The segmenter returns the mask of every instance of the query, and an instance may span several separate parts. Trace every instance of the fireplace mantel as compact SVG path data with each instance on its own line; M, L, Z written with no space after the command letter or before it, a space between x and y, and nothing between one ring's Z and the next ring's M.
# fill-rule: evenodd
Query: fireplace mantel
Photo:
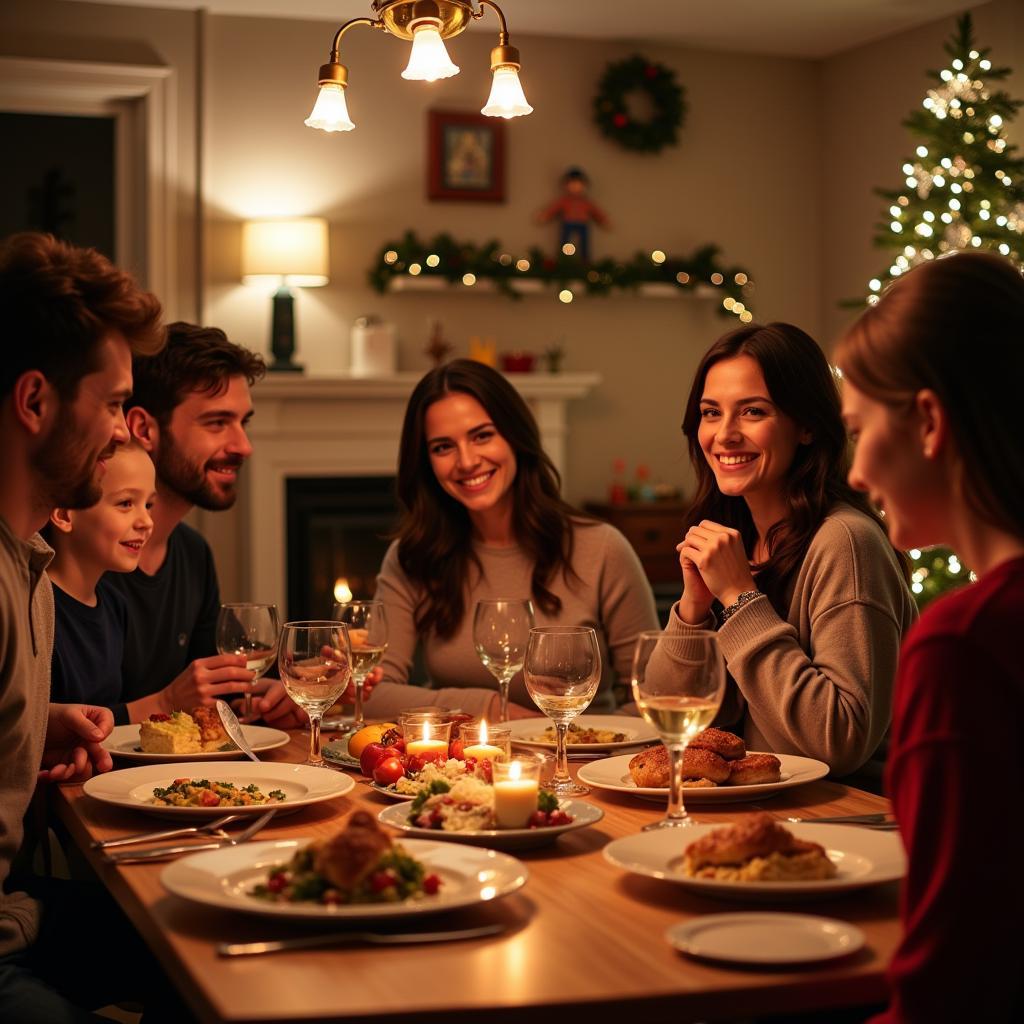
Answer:
M391 476L395 473L400 430L407 399L422 373L400 373L385 377L270 375L252 389L256 413L249 428L254 450L247 469L248 487L243 501L248 535L249 592L253 601L273 602L285 610L287 589L285 481L290 477ZM564 477L568 401L585 397L602 380L596 372L547 374L508 374L508 379L518 388L536 416L544 447Z

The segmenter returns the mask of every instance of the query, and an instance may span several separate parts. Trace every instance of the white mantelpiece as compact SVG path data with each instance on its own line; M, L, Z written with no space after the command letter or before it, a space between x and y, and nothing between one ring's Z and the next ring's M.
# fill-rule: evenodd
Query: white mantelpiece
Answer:
M298 477L363 476L391 476L395 473L401 425L408 398L421 373L400 373L392 376L360 378L271 374L252 389L256 413L249 428L254 450L248 469L247 503L249 590L253 600L276 603L283 610L287 605L286 548L286 479ZM568 401L585 397L601 380L597 373L563 373L555 374L510 374L508 378L529 403L538 421L542 442L559 471L564 473Z

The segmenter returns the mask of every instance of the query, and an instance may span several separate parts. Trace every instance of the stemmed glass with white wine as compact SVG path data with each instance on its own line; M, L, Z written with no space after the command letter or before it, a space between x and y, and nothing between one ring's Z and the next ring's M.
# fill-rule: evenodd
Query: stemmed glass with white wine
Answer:
M588 627L555 627L535 627L530 630L524 666L524 675L527 691L535 703L554 724L556 733L556 762L554 775L547 786L558 796L589 794L589 789L573 781L569 775L566 746L568 725L590 704L596 693L601 679L601 656L595 629Z
M244 695L243 718L249 720L252 716L252 690L256 683L273 663L276 657L280 628L276 605L251 603L227 603L220 606L216 628L216 642L218 653L246 656L246 669L254 673L251 685Z
M332 621L287 622L282 631L278 664L281 679L290 698L307 712L311 724L310 751L306 764L320 766L324 764L321 752L320 729L322 716L339 698L352 679L352 659L347 627L343 623Z
M474 612L473 637L476 651L483 664L498 682L500 701L500 721L508 722L509 687L512 679L523 667L529 635L534 623L533 604L528 600L494 599L478 601Z
M363 690L366 677L381 661L387 649L388 635L387 619L384 602L376 600L339 602L334 605L334 619L347 625L352 654L353 685L355 694L353 730L359 730L364 726L363 699Z
M670 784L667 817L645 826L644 830L692 825L683 804L682 777L684 751L688 743L703 729L710 725L718 711L724 695L726 675L724 659L719 646L717 634L712 631L698 630L680 634L657 631L642 631L637 638L632 665L632 689L634 698L643 716L657 731L670 756Z

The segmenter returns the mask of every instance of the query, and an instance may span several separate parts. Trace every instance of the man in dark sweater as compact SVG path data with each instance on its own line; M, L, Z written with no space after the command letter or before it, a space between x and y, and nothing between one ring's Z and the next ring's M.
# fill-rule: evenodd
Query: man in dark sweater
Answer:
M211 551L203 536L181 521L194 506L213 511L230 508L236 500L238 473L252 450L245 430L253 412L249 388L265 373L263 358L228 340L222 330L178 322L167 327L167 346L157 355L133 360L134 390L125 414L131 433L149 453L156 467L157 498L152 510L153 532L142 550L138 568L131 573L108 573L103 581L126 598L128 622L124 653L122 700L114 709L117 723L138 722L153 714L188 709L221 696L242 694L253 680L244 656L216 654L216 624L220 603L218 581Z

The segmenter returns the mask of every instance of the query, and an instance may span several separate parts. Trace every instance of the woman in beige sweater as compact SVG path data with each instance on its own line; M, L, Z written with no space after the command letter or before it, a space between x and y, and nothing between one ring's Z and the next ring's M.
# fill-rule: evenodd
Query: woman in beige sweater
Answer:
M718 721L741 732L751 749L812 756L828 763L834 775L848 774L864 765L880 747L890 720L893 682L901 637L917 616L902 567L873 508L846 483L848 451L835 378L819 346L796 326L777 323L743 327L719 339L702 359L689 396L683 423L699 485L679 550L684 588L668 625L675 632L716 626L729 673L729 689Z
M367 704L367 716L391 717L404 706L439 704L497 718L496 684L475 653L471 626L477 600L532 599L537 624L589 625L597 630L606 672L596 705L609 704L614 675L627 679L637 632L658 627L653 596L636 555L620 532L577 511L560 498L558 473L542 448L536 421L516 389L497 371L471 360L455 360L428 373L417 385L408 404L401 437L397 484L403 514L397 538L384 558L376 596L387 605L390 643L382 665L384 675ZM520 674L511 683L512 716L535 713ZM434 690L408 685L418 643Z

